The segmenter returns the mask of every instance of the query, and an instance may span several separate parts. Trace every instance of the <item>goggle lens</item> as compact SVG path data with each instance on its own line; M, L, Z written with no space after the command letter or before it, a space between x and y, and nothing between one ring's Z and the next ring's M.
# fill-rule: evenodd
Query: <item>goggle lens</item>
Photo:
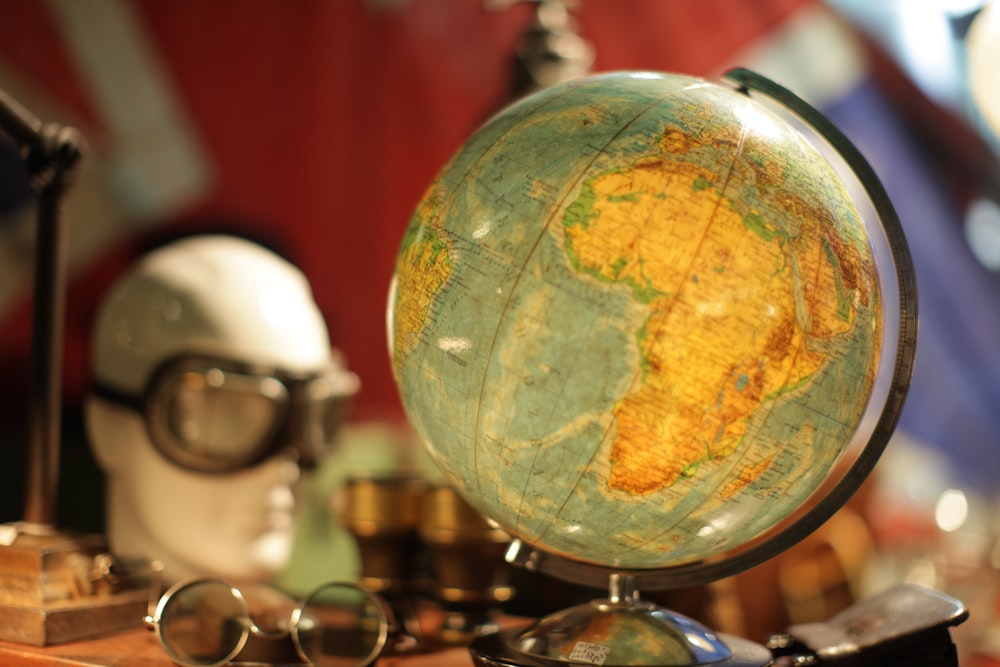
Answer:
M273 378L251 376L211 369L206 372L190 370L165 380L158 389L159 397L154 399L163 409L164 425L171 437L164 439L173 451L168 452L186 465L209 469L227 469L254 460L274 436L283 416L287 410L288 394L281 382Z
M137 395L97 382L93 392L102 398L131 408L144 416L152 442L168 460L191 470L210 473L229 473L250 467L284 450L296 450L300 467L313 467L330 448L343 419L346 405L360 385L357 376L335 364L324 371L303 377L235 361L195 357L181 357L166 362L158 368L145 391Z

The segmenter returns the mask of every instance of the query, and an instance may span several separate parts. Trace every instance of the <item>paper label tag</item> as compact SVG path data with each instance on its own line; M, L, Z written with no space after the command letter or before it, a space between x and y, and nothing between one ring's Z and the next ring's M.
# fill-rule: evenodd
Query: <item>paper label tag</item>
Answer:
M580 641L574 647L569 656L569 660L596 665L603 665L605 662L610 652L610 647L592 643Z

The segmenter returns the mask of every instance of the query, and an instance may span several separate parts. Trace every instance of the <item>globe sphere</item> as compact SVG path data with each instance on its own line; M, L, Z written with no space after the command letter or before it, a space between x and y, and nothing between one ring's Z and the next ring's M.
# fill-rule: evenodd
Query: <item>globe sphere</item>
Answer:
M473 134L438 174L419 203L401 244L387 308L393 372L408 416L448 480L473 506L521 541L566 560L619 570L657 570L704 562L761 539L806 506L843 462L872 399L885 336L882 278L867 223L844 180L825 155L791 121L733 88L680 74L621 72L594 76L547 89L506 108Z

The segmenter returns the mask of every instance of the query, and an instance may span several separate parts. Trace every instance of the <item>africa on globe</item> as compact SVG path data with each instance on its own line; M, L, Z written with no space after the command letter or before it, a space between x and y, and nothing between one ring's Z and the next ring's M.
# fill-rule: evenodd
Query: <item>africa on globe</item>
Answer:
M855 436L872 394L884 336L880 277L864 220L843 181L821 152L785 119L736 90L697 78L671 74L624 72L589 77L545 90L507 108L474 133L439 173L417 207L400 248L388 307L392 367L408 417L449 481L478 510L525 543L568 559L610 568L659 569L710 558L758 538L800 508L828 477Z

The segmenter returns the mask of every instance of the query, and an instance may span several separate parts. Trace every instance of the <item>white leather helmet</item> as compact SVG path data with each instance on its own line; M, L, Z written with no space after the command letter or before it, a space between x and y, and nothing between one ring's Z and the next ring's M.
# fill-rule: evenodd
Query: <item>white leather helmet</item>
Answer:
M193 236L158 249L142 259L113 287L99 311L93 341L93 394L97 398L128 406L143 415L151 442L170 462L198 472L225 473L249 467L293 446L302 466L313 464L341 420L343 404L360 386L357 377L346 369L330 343L324 319L314 301L308 281L298 269L266 248L234 236ZM88 424L92 438L100 436L94 424Z

